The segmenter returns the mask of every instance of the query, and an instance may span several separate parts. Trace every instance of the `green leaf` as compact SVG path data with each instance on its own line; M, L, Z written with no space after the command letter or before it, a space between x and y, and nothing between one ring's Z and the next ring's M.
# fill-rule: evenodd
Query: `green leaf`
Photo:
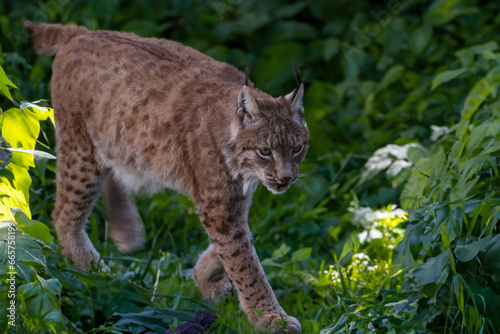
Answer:
M44 121L48 118L49 118L54 126L55 126L54 112L53 108L39 106L35 103L39 103L43 100L39 100L39 101L30 102L24 101L21 102L20 109L28 115L33 117L39 121Z
M17 149L15 149L11 151L12 153L11 162L16 165L26 170L27 170L31 167L35 167L34 158L35 157L31 154L27 154L22 152L14 151Z
M494 91L498 85L497 77L497 73L500 71L500 67L497 66L491 70L473 86L466 98L461 112L462 118L463 120L468 121L470 120L476 111L486 98L490 94Z
M410 47L413 54L420 56L420 55L424 50L428 44L430 39L432 35L433 27L429 22L425 22L423 26L415 30L412 35L412 39L410 43Z
M459 69L447 71L442 72L438 74L433 78L431 87L431 91L435 89L438 86L451 80L468 71L469 71L469 68L463 68Z
M294 262L298 262L302 261L306 259L311 255L312 249L311 247L305 247L307 248L303 248L296 251L292 254L292 261Z
M494 324L495 328L500 328L500 317L498 317L498 311L500 308L500 295L495 292L491 287L485 287L481 286L475 278L468 275L467 282L474 296L477 305L479 310L482 314L486 313L486 317Z
M64 317L60 308L54 308L46 314L43 318L43 322L53 329L51 330L55 333L57 327L53 326L56 324L57 325L64 326L65 320L64 322Z
M488 51L494 51L499 49L500 47L496 41L489 41L489 42L479 45L472 46L470 49L474 51L475 53L480 54L481 54Z
M11 246L15 246L15 270L20 277L28 282L31 282L31 277L35 272L34 267L40 266L46 266L45 256L42 252L38 243L31 237L24 234L19 230L16 230L14 239L15 243ZM4 240L8 240L8 228L0 228L0 271L0 275L4 275L8 270L9 265L7 256L9 248L7 242L1 242Z
M11 210L15 218L16 224L17 224L17 228L21 230L27 234L39 239L48 244L52 242L52 237L50 233L50 229L43 223L29 219L24 212L16 208L12 208Z
M457 245L455 249L455 255L457 259L463 262L469 261L476 257L479 252L485 250L486 246L491 239L491 235L486 237L479 240L466 245Z
M324 60L328 62L332 57L338 53L339 49L339 40L335 38L329 38L324 41L324 47L323 56Z
M483 258L483 263L485 271L491 272L493 281L499 283L500 281L500 234L498 234L491 239L486 248L485 254Z
M442 240L444 250L448 250L450 246L450 241L449 237L446 232L446 226L448 226L447 224L445 227L444 225L440 233L441 237L441 242Z
M380 83L377 87L376 91L378 92L382 91L386 89L392 84L399 80L405 69L403 65L398 64L393 66L385 73L385 74Z
M428 183L429 179L428 175L429 175L432 169L432 165L435 160L436 162L436 153L443 159L444 152L437 152L432 156L428 158L424 158L418 161L415 165L412 170L409 178L405 186L402 191L401 196L401 207L404 209L409 209L416 205L418 199L422 196L425 189Z
M45 330L51 329L53 332L57 332L59 328L65 327L63 317L58 315L61 311L59 305L59 298L51 293L42 286L48 284L52 287L53 283L41 282L44 280L33 283L27 283L19 287L18 294L22 296L23 302L29 321L33 323L37 328ZM38 275L37 279L41 279Z
M29 150L33 150L35 146L37 137L38 137L40 128L39 121L32 117L29 117L17 108L12 108L4 112L2 135L12 148L20 148Z
M270 258L266 258L260 262L263 267L272 267L276 268L285 269L286 267L286 266L280 263L278 263L274 261Z
M17 88L7 76L4 71L2 67L0 65L0 89L7 98L12 101L12 97L8 87L9 86L13 87L17 89Z
M476 55L489 56L500 47L495 41L491 41L484 44L474 46L457 51L455 54L460 60L463 66L468 66L473 65L474 56Z
M133 326L142 326L157 332L158 333L165 333L169 328L168 324L175 320L184 321L194 321L194 315L187 312L164 309L160 310L156 308L151 308L139 313L128 313L124 314L118 313L114 313L112 317L120 317L120 319L114 323L114 328L122 330L127 330L132 331Z
M34 263L46 266L45 257L41 251L40 247L36 241L32 238L28 236L23 234L18 230L16 230L16 240L15 238L16 246L16 266L18 262L27 262L27 264Z
M439 281L445 267L449 265L449 258L447 252L443 252L437 256L429 258L425 263L421 264L413 271L408 274L409 276L414 278L415 282L420 285L425 285L431 283L435 283Z
M4 197L0 198L0 203L2 203L8 211L6 212L2 212L6 216L1 219L3 220L13 220L14 218L9 208L15 207L19 208L29 217L31 217L30 209L28 204L29 202L29 188L31 184L31 178L26 168L17 165L12 163L7 167L13 176L11 183L4 178L2 178L2 182L0 182L0 193L8 195L10 197Z
M60 295L62 289L62 285L61 284L57 278L51 278L46 280L39 276L37 276L38 279L41 285L42 289L54 296Z
M84 289L84 287L82 283L76 276L69 272L65 271L59 274L55 274L58 279L65 289L70 289L74 291L80 291Z
M291 249L291 247L290 247L284 243L282 243L280 247L273 252L272 257L273 259L280 258L281 258L288 253Z

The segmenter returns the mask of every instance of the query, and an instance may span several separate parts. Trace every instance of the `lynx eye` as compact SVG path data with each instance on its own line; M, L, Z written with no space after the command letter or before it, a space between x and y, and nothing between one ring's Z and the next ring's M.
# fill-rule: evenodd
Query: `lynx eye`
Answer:
M303 147L301 144L300 146L296 146L292 149L292 153L295 154L299 154L301 151L302 153Z
M264 156L262 157L267 157L271 155L271 151L272 152L270 148L262 148L258 150L259 155Z

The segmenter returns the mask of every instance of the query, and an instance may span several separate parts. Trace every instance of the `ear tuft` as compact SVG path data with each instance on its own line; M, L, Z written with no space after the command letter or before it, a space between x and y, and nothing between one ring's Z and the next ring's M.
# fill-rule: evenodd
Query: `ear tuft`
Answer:
M298 85L301 85L302 83L301 77L298 69L296 65L295 64L293 65L295 78L296 80Z
M249 86L249 81L250 69L248 65L245 69L245 85L248 86Z

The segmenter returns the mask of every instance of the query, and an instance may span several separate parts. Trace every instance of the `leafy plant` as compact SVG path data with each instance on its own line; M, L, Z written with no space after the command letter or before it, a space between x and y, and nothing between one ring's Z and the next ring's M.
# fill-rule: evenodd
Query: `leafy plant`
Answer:
M461 121L450 129L436 144L431 155L417 163L402 194L403 203L412 209L404 240L399 247L403 267L409 280L404 290L422 293L419 302L421 312L429 308L434 308L433 317L429 319L429 327L455 331L464 328L470 332L494 332L500 327L500 323L496 314L500 300L500 286L496 277L497 264L499 239L497 223L500 217L498 175L500 144L500 111L498 102L494 100L486 101L489 95L496 96L500 80L497 54L492 52L499 47L490 43L459 51L458 56L468 53L473 57L493 60L486 74L477 81L464 100L461 110ZM439 81L446 76L438 75Z
M34 161L34 155L46 158L55 158L48 153L35 150L35 145L40 129L39 122L53 116L52 109L38 106L31 103L22 103L20 108L11 108L4 112L0 120L1 156L0 211L0 247L0 278L6 283L8 278L16 280L14 274L26 283L18 287L17 292L13 295L9 294L11 300L15 300L16 294L21 302L16 311L23 317L28 328L38 328L55 331L61 327L62 321L58 298L61 290L60 283L54 279L45 280L36 274L39 268L47 265L41 248L53 241L48 227L43 223L31 220L31 212L29 206L29 189L31 182L31 178L28 173L28 169L35 166ZM12 97L7 86L16 87L7 77L0 67L0 86L4 95L12 102ZM2 307L0 324L7 329L7 306L12 305L9 300L1 301ZM3 294L7 295L9 285L0 285Z

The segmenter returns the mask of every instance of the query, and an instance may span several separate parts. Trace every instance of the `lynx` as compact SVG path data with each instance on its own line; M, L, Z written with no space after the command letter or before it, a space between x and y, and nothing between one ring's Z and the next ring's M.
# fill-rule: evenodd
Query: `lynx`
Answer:
M143 245L145 232L131 194L157 191L168 188L187 193L196 207L211 244L200 257L192 272L203 299L216 301L236 288L242 308L256 329L269 328L273 333L282 329L276 322L286 320L289 332L301 332L300 322L287 315L279 304L266 278L255 251L248 225L248 213L254 191L260 182L274 194L283 193L298 177L298 170L309 146L309 133L304 120L303 98L304 88L302 83L290 94L274 98L254 87L245 74L228 64L217 61L191 48L170 40L139 37L133 34L111 31L91 31L81 26L25 22L34 48L40 54L55 55L51 85L52 102L55 112L58 160L56 181L57 193L53 219L63 253L84 271L90 263L104 266L84 229L92 207L103 188L108 210L110 235L121 252L135 251Z

